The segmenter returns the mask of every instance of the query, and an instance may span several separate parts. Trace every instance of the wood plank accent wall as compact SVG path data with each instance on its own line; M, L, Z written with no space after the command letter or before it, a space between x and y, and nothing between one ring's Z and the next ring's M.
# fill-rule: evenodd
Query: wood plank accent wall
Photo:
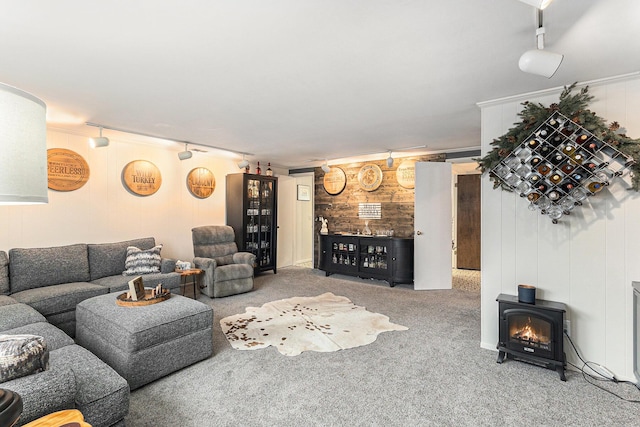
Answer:
M358 216L359 203L381 203L381 219L369 220L369 227L374 234L378 230L384 230L393 229L396 237L412 237L414 230L414 189L407 189L399 185L396 176L396 169L404 160L429 161L445 161L446 154L435 154L395 159L393 167L387 168L386 159L352 163L332 166L339 167L345 171L347 183L344 190L339 195L331 195L326 192L323 185L324 173L320 167L314 168L314 192L315 198L314 225L315 235L319 235L321 224L317 219L321 216L328 219L328 225L329 233L342 232L362 232L365 226L365 221ZM359 184L357 177L360 170L366 164L377 164L383 172L383 179L381 185L374 191L365 191ZM318 265L318 256L316 251L314 265Z

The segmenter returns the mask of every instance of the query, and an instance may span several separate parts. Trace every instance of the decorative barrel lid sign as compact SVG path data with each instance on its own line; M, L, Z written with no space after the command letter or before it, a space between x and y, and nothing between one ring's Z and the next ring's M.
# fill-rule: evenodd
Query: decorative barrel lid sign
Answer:
M204 199L209 197L215 191L215 178L212 172L208 168L200 167L191 170L187 176L187 186L191 194L197 198Z
M88 164L82 156L71 150L59 148L47 149L48 177L48 188L57 191L72 191L80 188L89 180L90 170Z
M358 174L358 180L360 185L364 190L369 191L373 191L377 189L380 185L382 181L383 175L382 171L378 165L372 164L365 164L360 170Z
M161 175L159 169L151 162L143 160L137 160L129 163L123 168L122 175L122 180L125 188L134 194L142 196L148 196L157 192L161 185L162 181Z
M324 174L324 182L323 180L324 187L328 194L332 195L336 195L341 193L344 189L346 185L346 174L341 168L337 167L331 167L329 172Z
M408 189L413 189L415 186L415 168L416 160L404 160L399 166L396 171L396 175L398 183L401 186Z

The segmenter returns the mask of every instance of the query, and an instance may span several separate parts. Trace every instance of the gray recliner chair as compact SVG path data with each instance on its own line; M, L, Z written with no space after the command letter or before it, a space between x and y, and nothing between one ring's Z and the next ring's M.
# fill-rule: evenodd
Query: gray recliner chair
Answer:
M203 270L202 282L203 286L202 292L212 298L223 297L251 291L253 286L255 255L247 252L238 252L233 227L226 226L205 226L193 228L192 234L194 253L194 266Z

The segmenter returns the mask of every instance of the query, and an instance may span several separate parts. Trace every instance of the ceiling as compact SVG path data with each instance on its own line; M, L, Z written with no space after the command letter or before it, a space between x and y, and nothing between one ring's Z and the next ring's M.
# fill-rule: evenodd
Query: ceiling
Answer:
M523 51L535 48L536 9L516 0L312 0L135 0L90 2L83 0L23 0L4 3L0 15L0 81L32 93L48 103L48 126L88 135L97 134L97 130L83 124L88 122L253 154L248 159L291 168L306 167L334 159L427 144L429 152L480 147L480 112L477 102L640 70L640 0L557 0L544 11L545 49L566 54L561 67L552 79L520 72L517 63Z

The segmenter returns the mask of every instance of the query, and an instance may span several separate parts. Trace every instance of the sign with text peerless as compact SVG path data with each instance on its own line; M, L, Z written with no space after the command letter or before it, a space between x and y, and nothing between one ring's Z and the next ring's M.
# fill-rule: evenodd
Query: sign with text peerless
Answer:
M48 188L57 191L61 191L65 192L79 189L88 181L90 173L88 164L81 155L71 150L59 148L47 149L48 184Z

